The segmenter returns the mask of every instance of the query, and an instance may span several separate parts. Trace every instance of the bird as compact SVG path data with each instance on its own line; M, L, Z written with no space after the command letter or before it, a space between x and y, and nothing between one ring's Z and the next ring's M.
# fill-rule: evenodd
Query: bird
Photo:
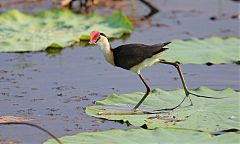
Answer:
M167 42L151 45L142 44L138 43L134 44L127 44L121 45L115 48L112 48L108 40L107 36L103 33L96 30L93 30L92 32L91 30L89 44L95 44L99 45L107 62L117 67L124 68L122 69L128 70L138 75L141 80L145 86L146 88L146 92L142 98L140 100L132 109L133 111L137 111L139 107L147 97L150 94L151 90L149 86L144 78L141 73L141 70L150 66L156 63L159 63L166 64L174 66L177 70L179 75L186 95L182 101L177 105L171 108L161 109L162 110L173 110L179 107L184 102L186 98L189 98L191 104L189 105L193 105L193 103L189 95L191 94L200 97L204 97L209 98L209 97L196 94L189 91L186 85L181 69L179 65L181 63L177 62L168 62L162 59L160 59L162 54L169 48L164 47L168 45L172 42Z

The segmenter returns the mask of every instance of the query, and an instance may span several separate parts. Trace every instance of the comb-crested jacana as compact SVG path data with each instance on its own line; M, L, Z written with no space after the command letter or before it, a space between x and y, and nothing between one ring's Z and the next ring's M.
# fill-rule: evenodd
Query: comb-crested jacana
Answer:
M175 62L175 63L162 60L159 58L165 50L169 49L167 48L163 48L172 42L167 42L160 44L149 45L141 44L128 44L119 46L115 48L111 48L110 44L105 34L98 31L92 31L90 34L90 39L89 43L92 44L98 44L101 48L103 52L105 59L111 64L115 66L120 67L124 69L129 70L135 73L139 76L141 80L144 84L147 90L145 94L142 98L136 105L133 109L135 112L149 94L151 90L150 88L144 79L140 72L142 68L148 67L152 65L157 62L165 64L172 65L176 68L180 77L186 95L182 101L176 106L172 108L164 109L161 110L172 110L180 106L185 100L188 97L191 103L191 105L193 105L192 101L189 95L191 94L199 97L203 97L210 98L210 97L198 95L193 93L189 91L187 87L182 73L180 68L179 63Z

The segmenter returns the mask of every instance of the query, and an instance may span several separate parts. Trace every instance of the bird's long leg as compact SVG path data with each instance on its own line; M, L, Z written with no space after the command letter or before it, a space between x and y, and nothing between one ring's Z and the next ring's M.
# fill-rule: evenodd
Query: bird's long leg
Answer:
M172 63L174 62L160 61L159 63L171 65L173 65L177 70L181 80L185 93L186 96L184 98L178 105L172 108L162 109L160 110L173 110L179 107L184 102L187 97L188 97L191 103L190 105L191 105L192 107L193 103L189 95L192 94L190 95L194 95L198 97L210 98L214 98L212 97L210 97L196 94L189 91L186 84L185 80L180 67L178 62Z
M179 63L175 62L175 63L163 61L160 61L160 63L172 65L177 69L179 75L184 89L186 96L184 97L188 97L191 103L190 105L193 105L192 101L189 95L190 94L197 95L192 93L188 90L188 89L183 75L181 69L179 65ZM182 101L179 106L184 102Z
M150 88L145 81L142 75L139 73L138 75L144 84L147 90L143 97L142 98L133 109L135 112L138 108L146 98L149 94L150 92Z

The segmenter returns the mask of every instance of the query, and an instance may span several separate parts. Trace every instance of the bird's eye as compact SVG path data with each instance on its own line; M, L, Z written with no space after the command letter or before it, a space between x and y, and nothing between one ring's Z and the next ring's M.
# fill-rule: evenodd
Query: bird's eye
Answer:
M99 41L100 37L99 35L96 39L95 43L97 43Z

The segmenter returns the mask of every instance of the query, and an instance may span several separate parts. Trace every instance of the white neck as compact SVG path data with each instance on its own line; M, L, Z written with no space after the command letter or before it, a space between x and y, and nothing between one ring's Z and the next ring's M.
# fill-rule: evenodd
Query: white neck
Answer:
M103 36L100 36L100 38L97 43L101 48L101 49L103 52L105 58L110 64L114 65L114 61L113 54L111 50L110 44L107 38Z

